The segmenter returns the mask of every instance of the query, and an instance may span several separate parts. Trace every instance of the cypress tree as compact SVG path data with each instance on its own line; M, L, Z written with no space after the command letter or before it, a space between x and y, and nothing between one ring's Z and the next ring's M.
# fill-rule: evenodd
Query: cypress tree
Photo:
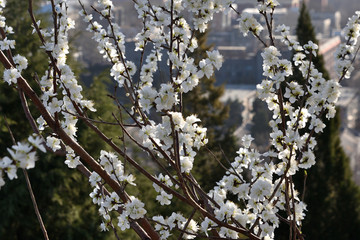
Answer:
M266 103L260 100L261 99L256 99L253 103L253 110L252 110L254 114L252 120L253 125L252 126L250 130L251 132L252 137L254 138L254 142L259 149L260 150L266 150L269 146L269 135L271 131L271 129L268 123L272 118L272 114L268 108Z
M348 240L355 239L360 233L360 193L359 188L353 181L348 159L341 146L339 129L340 125L340 114L338 110L335 118L330 120L325 121L326 127L323 133L317 136L317 140L318 144L315 151L316 161L316 165L310 169L307 174L307 180L305 196L305 201L307 204L308 213L303 223L303 231L306 235L306 239L327 239L331 240L340 239Z
M309 12L305 3L303 2L300 9L297 25L296 30L297 39L301 46L302 45L306 44L310 41L315 42L313 43L319 44L318 40L316 38L315 30L312 24L311 19ZM317 54L317 57L311 59L315 66L317 70L323 73L323 77L328 80L330 77L325 67L325 63L322 55ZM302 78L301 74L297 68L295 69L297 70L294 74L295 77L299 77L300 80Z

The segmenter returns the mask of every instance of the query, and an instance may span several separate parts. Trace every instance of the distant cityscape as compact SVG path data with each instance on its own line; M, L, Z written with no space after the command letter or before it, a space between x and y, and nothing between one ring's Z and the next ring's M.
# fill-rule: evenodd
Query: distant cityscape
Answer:
M236 133L240 134L247 133L251 124L252 103L256 97L255 86L263 80L262 71L262 59L260 55L263 46L253 37L243 37L240 32L237 19L238 15L234 12L228 13L220 13L215 16L210 28L208 43L213 45L225 57L223 67L215 74L218 85L225 84L226 90L223 100L237 100L243 104L245 109L242 113L244 121ZM347 20L356 10L360 10L359 0L304 0L307 4L319 43L319 52L324 57L326 68L332 78L336 77L334 70L334 54L342 39L341 31ZM338 104L341 108L342 117L341 138L344 149L350 158L355 180L360 186L360 114L359 110L360 102L359 96L360 84L355 82L360 80L360 57L355 60L355 69L351 79L346 81ZM113 0L115 6L114 11L116 21L121 27L127 39L127 58L135 61L140 57L133 54L134 44L133 38L142 26L138 18L132 2L127 0ZM93 71L83 76L85 83L90 76L96 74L106 68L107 64L97 52L95 43L89 40L92 36L84 31L74 33L74 41L77 51L75 55L77 59ZM274 23L278 25L283 24L292 26L292 33L294 38L301 0L278 0L281 5L274 11ZM242 0L234 6L238 12L248 12L261 19L256 9L256 0ZM80 9L76 1L74 1L75 11L70 12L72 18L76 20L78 25L83 25L80 29L85 29L85 23L82 22L78 13ZM291 57L291 52L286 48L280 48L283 57ZM85 6L89 7L91 0L84 1Z

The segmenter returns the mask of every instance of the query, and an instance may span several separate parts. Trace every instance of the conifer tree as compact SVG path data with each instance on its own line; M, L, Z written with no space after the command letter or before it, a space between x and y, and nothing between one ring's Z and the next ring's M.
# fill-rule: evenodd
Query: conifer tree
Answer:
M251 132L252 137L254 138L254 142L258 148L258 149L263 150L267 149L269 145L269 135L271 131L271 129L268 123L272 118L272 114L271 113L267 107L267 104L259 99L255 99L253 103L253 110L252 110L254 114L252 120L253 125L252 126L250 130Z
M306 44L310 41L315 42L313 43L319 44L318 40L316 38L315 30L312 24L311 19L309 12L305 3L303 2L300 9L297 25L296 30L296 34L298 42L302 45ZM322 55L317 55L317 57L311 59L315 66L317 70L323 73L323 77L328 80L330 77L325 67L325 63ZM302 78L301 74L297 68L294 69L298 70L294 73L294 78L298 77Z
M318 144L315 153L317 164L307 172L307 181L305 195L305 201L308 205L308 213L303 224L303 230L306 235L306 239L326 239L331 240L342 239L347 240L356 239L360 234L360 193L359 188L352 179L352 175L349 163L349 159L344 152L341 145L339 129L340 125L340 114L338 108L338 113L334 119L325 122L327 126L322 134L316 137Z

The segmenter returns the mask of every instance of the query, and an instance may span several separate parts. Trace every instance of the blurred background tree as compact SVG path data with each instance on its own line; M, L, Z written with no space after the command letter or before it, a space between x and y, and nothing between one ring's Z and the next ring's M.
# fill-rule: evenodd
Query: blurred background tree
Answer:
M257 147L259 151L264 151L268 149L269 147L269 135L271 132L271 128L268 123L272 118L272 114L268 108L266 103L262 101L259 99L255 99L253 103L253 107L252 113L253 111L252 125L250 130L251 134L254 139L254 143Z

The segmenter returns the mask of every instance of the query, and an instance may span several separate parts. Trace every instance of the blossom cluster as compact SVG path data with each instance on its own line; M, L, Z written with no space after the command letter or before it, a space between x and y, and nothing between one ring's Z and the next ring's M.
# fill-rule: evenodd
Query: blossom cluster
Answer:
M197 124L200 120L193 115L189 116L184 119L181 113L177 112L168 112L168 116L163 116L162 123L156 124L152 122L148 125L144 126L139 133L144 147L158 151L158 154L163 157L175 155L174 148L174 141L178 141L179 146L178 151L180 154L180 162L181 172L189 173L193 166L193 163L196 152L199 148L207 143L206 134L206 129ZM178 139L174 139L173 131L178 132Z
M77 123L78 119L75 115L83 112L87 109L91 111L96 111L93 102L83 98L81 85L78 82L73 72L66 62L69 53L68 30L75 28L75 22L68 17L67 12L67 0L57 0L54 6L54 16L57 28L46 29L40 28L40 21L33 24L33 33L37 33L41 37L43 47L48 55L51 62L53 63L40 79L40 88L42 92L41 99L48 112L59 124L64 131L72 138L76 141ZM80 163L80 159L70 147L65 146L66 154L67 157L65 162L69 168L74 168ZM47 145L54 151L61 149L61 140L56 136L47 136ZM46 122L41 115L37 120L39 130L43 131L47 126Z
M130 222L137 219L142 218L146 214L146 210L144 208L144 203L135 197L131 195L127 201L120 200L118 193L113 192L108 194L104 188L104 183L101 177L96 172L92 172L89 178L89 182L94 189L90 194L94 204L99 205L99 212L103 219L103 221L100 227L103 231L107 231L112 226L112 222L110 214L111 211L118 211L121 213L118 217L118 226L122 231L126 229L130 228ZM135 179L132 174L126 174L122 162L118 158L116 154L102 150L98 162L110 176L113 179L123 186L127 184L135 185L134 181Z
M18 54L17 55L13 57L13 61L14 65L10 68L4 70L3 77L4 81L8 83L9 85L11 84L15 84L17 83L17 79L21 76L21 72L27 68L28 64L28 62L26 58ZM10 51L11 49L15 49L15 40L8 39L8 35L14 34L13 28L12 27L7 25L6 22L6 18L3 14L3 10L6 6L6 1L4 0L0 2L0 26L3 30L6 36L7 37L2 37L4 38L0 40L0 50L3 51Z
M170 217L164 218L163 216L157 215L159 216L155 216L151 219L155 222L155 230L159 232L160 234L160 239L168 239L168 238L171 234L170 232L173 230L181 230L184 232L183 239L193 239L198 235L196 235L200 229L200 228L197 222L192 219L187 219L180 213L172 213Z
M130 109L119 103L118 107L126 112L137 131L137 136L131 136L121 121L117 120L119 127L165 171L151 174L143 168L142 172L152 181L158 203L163 206L171 205L174 196L185 199L195 212L188 219L181 213L172 213L167 216L156 215L151 218L154 228L162 239L166 239L177 230L185 240L208 236L215 231L220 238L235 239L251 235L253 239L274 239L274 231L282 221L290 223L295 233L305 216L306 204L302 202L291 178L301 169L307 169L315 164L314 148L316 144L314 134L324 130L323 115L329 119L335 116L335 104L338 100L340 85L338 81L325 79L310 60L317 55L318 45L310 41L302 46L289 36L289 27L282 25L275 28L281 42L295 53L291 61L282 57L272 38L272 14L279 3L275 0L260 1L258 8L260 15L266 18L271 45L266 45L262 52L264 80L257 87L258 97L265 102L273 115L269 124L272 130L269 139L272 149L261 154L250 146L253 139L249 134L242 137L242 146L237 152L238 156L230 163L226 173L209 192L205 193L191 174L198 150L207 143L206 129L196 115L184 116L182 107L182 94L187 93L197 86L203 77L209 78L222 66L223 58L217 50L209 50L206 57L197 61L190 55L198 46L194 31L204 32L215 13L234 10L232 0L164 0L157 7L148 0L137 0L134 4L143 25L142 31L135 36L136 50L140 52L143 61L138 65L126 58L125 37L119 25L114 22L112 10L114 6L111 0L98 0L94 9L102 21L98 21L82 6L80 14L88 25L87 30L93 33L99 53L112 65L110 75L118 87L124 90L131 103ZM86 119L86 110L95 111L92 102L83 98L82 89L70 67L65 63L69 52L68 31L76 25L67 15L67 0L55 0L53 6L54 28L42 29L39 22L33 22L34 31L39 35L43 47L49 57L49 68L40 79L41 101L51 119L76 144L77 123L80 115ZM105 231L114 228L111 212L118 211L117 225L122 231L130 228L135 220L145 219L145 205L139 198L125 194L125 186L135 185L135 177L127 172L118 156L125 156L130 163L139 168L130 156L114 147L113 142L101 133L101 135L117 153L102 150L94 165L101 167L103 171L93 171L88 179L94 190L89 194L94 204L99 205L99 212L103 219L101 229ZM18 143L8 150L11 156L0 159L0 188L4 183L3 176L7 175L10 180L16 178L16 168L33 168L36 160L34 146L45 152L41 137L29 137L28 143ZM350 20L344 32L347 42L341 46L337 53L337 71L340 79L349 77L352 70L351 64L357 51L356 46L360 31L360 11ZM66 145L55 129L51 129L41 115L37 120L39 130L45 135L47 129L54 131L45 138L46 145L54 151L66 150L65 164L72 169L82 164L76 150ZM244 13L239 16L239 27L243 35L253 34L258 40L264 27L250 14ZM14 66L4 71L4 80L9 84L16 84L27 64L27 60L19 55L13 57ZM5 38L0 41L0 51L9 51L15 47L15 41ZM107 187L111 185L104 180L107 173L108 181L116 182L121 189L109 193ZM6 26L5 17L0 16L0 25L8 35L13 33L11 27ZM164 81L157 87L153 78L160 72L165 74ZM295 67L299 69L303 78L302 82L291 78ZM166 61L168 67L165 71L159 67L161 61ZM0 13L6 2L0 0ZM162 118L153 118L152 113L157 113Z
M155 183L153 183L153 186L156 192L160 193L156 198L157 201L162 205L170 205L171 203L171 199L173 198L173 194L169 194L160 187ZM160 182L164 183L166 186L171 187L174 185L169 176L167 175L163 175L161 172L157 178ZM175 185L176 188L179 188L177 187L179 186Z
M43 144L43 139L39 136L34 134L28 137L27 141L22 142L18 142L10 148L6 149L10 155L10 157L6 156L7 157L0 158L0 188L5 185L4 175L6 174L10 180L17 179L17 169L19 168L26 169L30 169L35 167L35 161L37 160L36 149L38 149L43 152L47 152Z
M70 67L66 64L67 54L69 53L68 36L68 31L73 28L75 23L67 15L67 1L63 0L55 1L54 9L57 29L44 29L40 28L40 20L32 24L33 29L33 33L38 33L42 42L42 46L49 56L51 64L49 68L40 80L41 99L47 111L59 124L62 128L71 138L76 139L76 135L77 129L76 124L78 120L75 116L78 112L87 109L94 111L93 102L84 99L81 93L82 88L78 83ZM3 80L9 84L16 84L19 77L21 77L21 72L27 68L28 62L26 58L20 55L16 55L10 59L15 64L10 68L4 70ZM70 147L66 146L67 158L65 162L70 168L74 168L80 163L80 159ZM54 151L61 149L62 142L56 134L46 136L46 143L48 147ZM1 51L9 51L15 48L15 41L7 38L0 40L0 47ZM14 33L12 27L6 25L6 18L0 15L0 25L4 30L6 36ZM28 164L29 168L33 167L35 160L35 153L29 150L29 152L24 152L24 159L28 153ZM38 128L42 133L48 126L42 115L37 120ZM0 1L0 11L2 14L6 1ZM11 169L11 165L5 167ZM5 162L9 163L7 158Z
M249 32L249 31L255 33L253 34L259 35L264 28L263 27L253 16L252 14L247 13L243 13L239 19L238 20L240 29L244 36L247 36Z
M340 45L337 51L336 56L337 61L336 64L335 69L339 77L349 78L351 73L355 69L352 65L353 60L356 55L358 38L360 34L360 11L357 11L355 15L350 18L346 26L343 31L343 35L344 35L347 42Z
M294 220L299 226L305 215L306 205L299 198L296 189L289 177L293 175L301 168L306 169L315 164L315 157L313 152L316 142L313 136L313 132L317 133L322 131L325 125L322 121L322 115L326 114L327 119L335 116L335 104L339 96L339 83L334 80L325 80L322 75L314 66L310 59L317 54L318 45L310 41L303 46L289 37L289 28L282 25L277 27L277 31L281 34L281 41L295 52L293 60L294 64L302 73L305 83L287 79L292 75L293 64L289 60L281 58L281 54L275 46L271 45L265 48L262 53L263 61L263 74L266 78L257 88L259 98L266 102L273 115L272 120L268 123L272 129L270 136L271 143L274 148L262 154L250 148L252 137L246 135L242 138L244 147L239 149L238 155L225 176L209 194L220 207L214 212L218 220L235 220L246 229L254 229L254 233L262 238L274 239L274 229L279 226L279 219L276 215L285 211L288 220ZM245 25L251 21L255 21L251 16L243 15L240 19L240 28L245 36L249 31L258 36L259 27L255 28ZM227 199L228 192L236 196L247 206L242 207ZM265 15L267 10L271 11L272 7L268 5L259 7ZM231 231L224 236L233 238L236 232ZM244 171L250 172L250 180L244 177ZM285 206L293 206L290 211ZM306 128L311 132L300 131ZM251 25L256 26L255 22Z
M93 16L87 13L84 8L81 12L85 21L89 23L88 30L94 33L94 38L97 43L100 53L113 64L110 74L120 87L125 87L129 97L137 102L133 107L133 117L142 125L140 133L144 146L150 149L158 148L161 153L166 152L168 156L175 153L168 152L170 148L174 147L173 130L180 132L179 141L180 160L182 167L182 172L188 172L192 167L193 158L195 154L193 148L198 148L206 143L206 129L196 124L199 120L195 116L183 117L181 113L173 110L180 102L180 94L192 90L203 76L209 77L214 73L214 68L220 69L223 59L217 50L207 52L208 58L203 59L196 65L194 59L187 55L186 50L193 51L197 44L189 25L184 18L178 15L189 3L194 6L195 2L179 1L166 1L163 6L154 6L146 1L136 1L135 6L141 19L146 16L143 29L136 37L136 50L143 51L145 45L150 44L153 48L151 53L147 55L139 71L140 75L139 83L133 79L136 69L134 63L126 60L124 41L124 36L120 31L120 27L115 23L111 22L111 3L104 4L99 0L99 11L102 17L108 20L107 28L93 20ZM170 49L167 54L170 71L170 82L162 83L157 90L153 85L153 78L158 69L158 62L162 60L163 55L162 48ZM165 114L161 123L157 124L153 121L149 120L144 116L153 108ZM208 19L212 19L212 14L220 10L204 4L202 7L206 13L210 14ZM162 8L173 8L171 13L162 10ZM167 27L171 23L173 28Z
M135 6L140 17L145 19L143 29L136 37L136 51L143 52L146 45L152 46L151 53L144 57L144 61L139 70L139 79L135 81L134 76L137 70L134 64L126 59L125 48L125 36L120 32L120 28L116 23L112 22L111 1L106 4L98 0L97 11L108 25L103 25L93 19L95 18L83 8L80 13L88 24L87 30L94 33L93 39L98 43L99 53L112 64L110 74L117 83L118 87L123 87L134 104L130 117L140 124L139 135L143 148L156 152L159 157L167 160L170 165L179 167L179 173L189 174L193 166L194 158L198 149L207 143L206 134L206 129L199 125L200 120L194 114L186 117L175 107L180 105L180 94L189 92L198 84L200 79L205 76L208 78L212 76L215 70L221 67L223 59L217 50L207 51L207 58L203 59L197 64L193 58L189 57L187 51L192 52L197 46L197 41L193 35L193 31L190 24L181 16L181 11L187 10L195 15L192 23L195 29L202 31L206 29L208 21L212 19L213 14L231 3L227 1L219 1L214 5L210 1L199 4L195 1L165 1L163 6L155 6L146 1L136 1ZM153 86L154 75L158 70L159 63L166 56L169 69L169 81L161 84L158 89ZM154 188L159 194L156 198L161 205L169 205L173 196L154 183ZM163 114L160 124L150 119L148 115L152 109ZM169 176L160 174L157 179L169 187L174 186ZM202 7L201 11L194 10L198 7ZM166 8L172 12L162 10ZM164 57L164 48L166 52Z
M274 229L279 226L279 219L276 215L282 212L286 212L288 220L296 221L296 224L301 225L301 220L305 217L306 204L301 201L290 177L296 173L300 168L306 169L315 164L315 156L313 152L316 142L312 135L322 131L325 125L322 121L322 115L331 118L335 116L335 104L338 99L340 84L334 80L325 80L322 75L315 67L310 59L317 54L318 45L310 41L303 46L289 37L289 28L283 25L276 28L281 35L281 41L295 52L293 60L294 64L300 71L304 79L304 83L288 79L292 74L293 65L289 60L281 59L281 54L277 48L272 45L265 48L262 54L263 60L263 74L266 78L257 87L259 98L266 102L273 115L272 120L268 123L272 129L270 136L271 143L274 148L267 152L260 154L255 150L249 148L252 139L249 135L242 138L244 147L239 149L238 154L227 173L217 185L209 194L220 207L214 212L218 220L236 220L243 228L254 229L254 233L263 238L274 239ZM245 36L249 31L258 36L258 29L244 26L252 18L246 15L240 18L240 28ZM228 193L233 194L246 205L245 209L226 198ZM350 39L343 48L353 48L357 41ZM354 31L358 23L358 15L351 19L354 24L350 28ZM245 179L244 174L245 170L251 174L251 179ZM230 232L225 237L234 237ZM285 206L293 206L290 211ZM309 132L300 131L309 128ZM262 6L260 11L267 11ZM347 68L340 73L350 70Z

